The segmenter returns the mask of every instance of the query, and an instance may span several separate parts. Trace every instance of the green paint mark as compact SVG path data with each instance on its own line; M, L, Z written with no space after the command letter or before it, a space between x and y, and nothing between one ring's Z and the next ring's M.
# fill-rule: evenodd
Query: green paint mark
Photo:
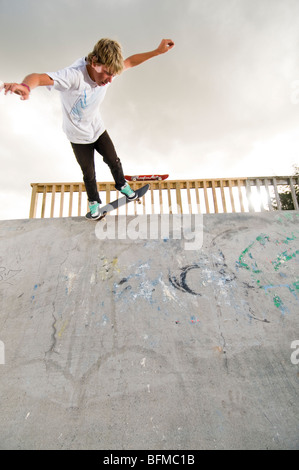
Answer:
M255 274L263 272L258 267L251 252L252 247L258 242L260 246L264 247L268 242L272 241L276 246L281 245L288 245L299 237L292 232L289 236L285 236L285 238L280 240L270 240L270 236L263 234L263 233L256 237L255 241L251 243L248 247L244 249L238 259L237 266L249 270ZM290 249L283 251L277 255L276 260L268 260L277 272L283 264L295 258L299 255L299 249L293 252ZM297 301L299 300L296 291L299 291L299 280L296 280L294 283L285 285L275 285L271 284L268 286L263 285L261 279L256 279L256 283L259 288L264 288L266 295L269 289L280 287L287 287L290 293L295 297ZM283 315L289 311L285 306L282 300L278 295L274 295L273 300L274 305L280 310ZM246 263L244 259L246 255L251 260ZM286 277L283 273L280 275ZM283 222L283 221L280 217L280 221ZM299 217L296 213L296 217Z
M244 263L243 258L249 251L250 249L254 244L254 242L250 244L246 249L242 251L241 255L240 255L238 260L239 266L244 268L248 270L250 269L247 263Z
M271 260L271 264L273 265L275 271L278 271L281 265L286 262L289 261L299 255L299 250L297 250L293 253L289 254L285 251L278 255L276 260L272 261Z
M251 243L248 247L244 249L239 257L238 262L239 266L248 270L252 269L251 270L255 273L259 273L262 272L258 267L256 262L253 263L251 269L248 264L244 262L243 258L248 254L248 256L252 259L254 258L253 257L250 251L250 250L256 242L257 241L260 245L265 246L267 242L270 242L270 238L269 236L264 234L259 234L261 235L257 236L255 241Z
M279 308L283 305L283 303L281 299L277 294L276 296L274 296L273 300L276 307Z
M260 244L264 246L267 243L265 242L270 242L270 237L266 235L262 234L260 235L255 239L260 243Z
M293 241L297 239L297 238L292 232L291 236L287 236L284 240L278 241L280 240L276 240L276 245L283 244L281 243L286 244L287 244L288 246L289 242Z
M279 296L277 294L275 297L274 295L273 301L275 306L280 309L282 315L286 314L284 313L289 313L288 309L285 307L283 302Z

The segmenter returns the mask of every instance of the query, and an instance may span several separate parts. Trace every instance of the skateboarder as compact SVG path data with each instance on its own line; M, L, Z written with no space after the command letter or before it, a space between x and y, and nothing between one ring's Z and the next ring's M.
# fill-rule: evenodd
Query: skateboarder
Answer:
M59 91L62 104L63 122L63 129L72 146L73 151L82 171L92 218L99 215L101 202L97 188L94 159L95 150L103 156L103 160L109 167L115 182L115 188L125 195L129 199L135 199L136 195L125 180L121 162L117 155L113 144L106 130L99 111L99 107L105 96L108 87L115 76L128 69L134 67L155 56L165 53L174 47L174 42L170 39L163 39L156 49L148 52L135 54L124 60L120 44L116 41L109 39L100 39L90 54L86 57L80 59L70 66L56 72L44 73L33 73L25 77L22 83L4 83L5 93L15 93L20 95L22 100L28 100L31 90L39 86L47 86L49 90L54 89Z

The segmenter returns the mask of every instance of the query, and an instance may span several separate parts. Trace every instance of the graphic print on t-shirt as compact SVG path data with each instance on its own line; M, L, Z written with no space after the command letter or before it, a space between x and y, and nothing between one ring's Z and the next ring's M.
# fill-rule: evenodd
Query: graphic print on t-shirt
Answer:
M84 110L88 108L90 106L95 102L97 97L97 93L93 93L87 98L86 90L84 90L82 94L79 96L72 108L70 112L73 122L80 122L82 119L84 114Z

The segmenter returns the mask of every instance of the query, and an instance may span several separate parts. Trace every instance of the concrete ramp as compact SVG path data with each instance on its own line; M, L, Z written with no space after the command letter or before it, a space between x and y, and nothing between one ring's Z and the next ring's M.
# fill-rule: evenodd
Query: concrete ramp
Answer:
M203 216L203 246L186 246L186 239L176 235L178 217L159 216L155 219L165 228L155 236L141 237L133 216L109 218L123 228L121 237L112 239L108 226L105 240L103 227L82 218L0 221L0 449L173 449L299 449L299 222L299 215L295 211L256 214L219 214ZM149 216L139 216L139 221L151 224Z

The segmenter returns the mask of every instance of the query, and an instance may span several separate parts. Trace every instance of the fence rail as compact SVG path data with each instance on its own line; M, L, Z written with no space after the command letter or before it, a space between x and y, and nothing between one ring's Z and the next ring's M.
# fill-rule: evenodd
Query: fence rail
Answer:
M289 190L295 211L299 209L296 193L299 183L299 177L294 176L233 178L213 179L175 180L150 181L150 189L139 205L135 202L115 211L115 214L144 214L211 213L254 212L269 211L282 208L279 194L285 190ZM29 217L33 218L79 216L84 215L88 208L88 203L84 183L31 183L32 191ZM105 205L121 196L115 189L113 182L98 182L98 188L102 202ZM146 182L134 182L130 184L133 189L138 189Z

